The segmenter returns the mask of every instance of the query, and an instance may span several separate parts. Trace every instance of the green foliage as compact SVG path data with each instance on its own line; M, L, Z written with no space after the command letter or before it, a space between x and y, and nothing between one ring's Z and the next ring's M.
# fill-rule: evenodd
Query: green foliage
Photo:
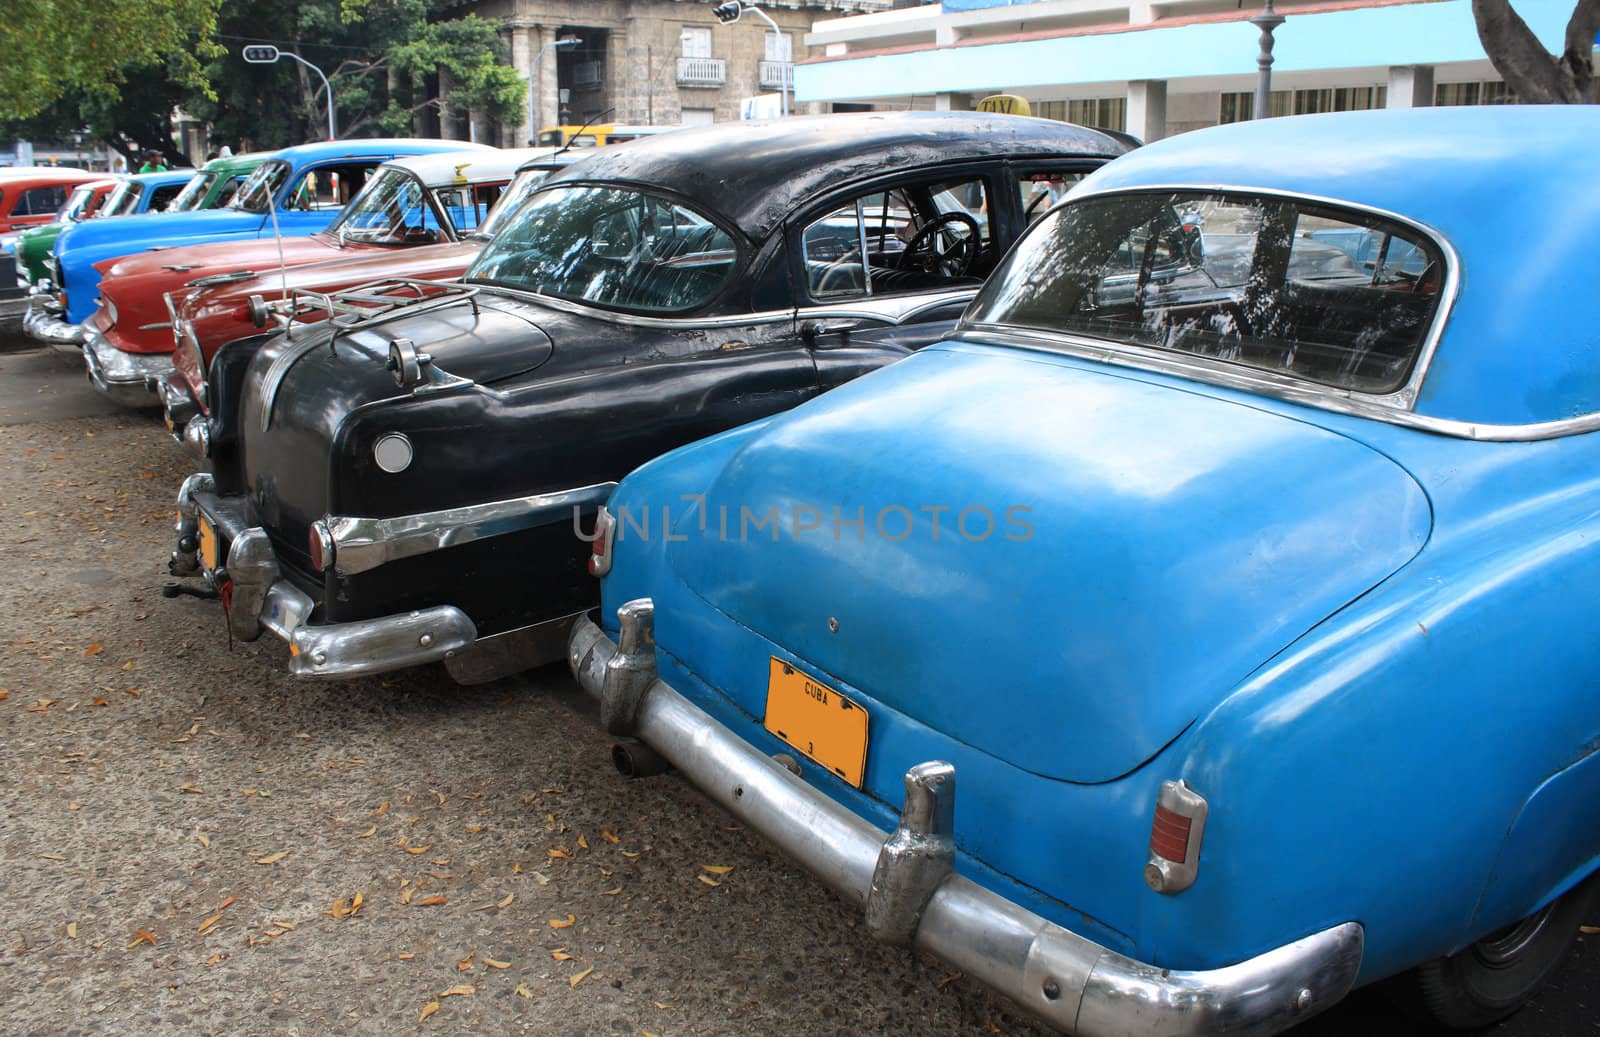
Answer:
M8 0L0 29L0 110L13 120L34 117L71 94L115 98L131 76L162 75L203 96L210 90L201 63L219 50L212 41L220 0Z

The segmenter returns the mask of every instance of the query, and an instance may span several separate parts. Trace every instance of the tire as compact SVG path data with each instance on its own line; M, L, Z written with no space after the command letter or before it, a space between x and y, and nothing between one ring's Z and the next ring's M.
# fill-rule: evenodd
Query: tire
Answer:
M1409 976L1415 997L1411 1001L1429 1021L1451 1029L1478 1029L1502 1020L1524 1006L1564 960L1600 889L1600 874L1596 874L1524 920L1487 935L1455 954L1430 961L1416 968Z

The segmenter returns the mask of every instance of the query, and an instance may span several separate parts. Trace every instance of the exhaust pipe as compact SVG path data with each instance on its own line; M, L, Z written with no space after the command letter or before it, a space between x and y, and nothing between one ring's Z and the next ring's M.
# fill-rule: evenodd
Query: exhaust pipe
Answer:
M612 763L623 777L631 780L659 775L671 770L671 765L667 759L644 742L633 739L620 739L611 746Z

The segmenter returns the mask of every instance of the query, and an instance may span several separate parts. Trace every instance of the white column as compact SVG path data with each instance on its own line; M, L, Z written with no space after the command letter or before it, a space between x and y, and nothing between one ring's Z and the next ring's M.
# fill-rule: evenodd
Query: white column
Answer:
M941 23L936 25L935 32L936 37L935 42L937 47L945 47L952 46L961 38L958 30L953 26Z
M1126 113L1126 131L1147 143L1162 139L1166 134L1166 115L1167 83L1163 80L1129 81L1128 87Z
M539 25L538 43L543 55L539 58L535 133L544 127L557 125L559 121L558 48L547 46L558 39L559 25Z
M1389 69L1386 108L1411 108L1432 106L1434 102L1434 67L1427 65L1413 66L1394 66Z
M527 27L512 27L510 49L513 67L524 84L523 101L520 114L506 126L507 146L522 147L528 144L533 135L529 122L529 101L532 96L531 85L528 81L530 70L530 49L532 35Z

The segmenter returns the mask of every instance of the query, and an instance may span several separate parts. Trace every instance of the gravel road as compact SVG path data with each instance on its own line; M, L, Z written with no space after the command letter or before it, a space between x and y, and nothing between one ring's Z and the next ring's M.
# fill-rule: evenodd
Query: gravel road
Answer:
M575 1035L1039 1034L1010 1006L934 960L875 945L841 902L675 777L624 783L570 678L559 668L465 690L434 669L340 684L292 682L283 674L284 648L273 639L230 646L216 602L162 596L175 490L187 468L182 454L151 416L60 405L44 416L24 407L36 394L85 391L68 363L14 355L49 375L41 390L1 363L0 450L0 746L9 773L0 790L3 909L0 924L0 1031L18 1034L525 1033ZM1397 1024L1370 998L1321 1021L1316 1033L1367 1032ZM1593 1034L1593 1016L1576 1003L1580 1028L1520 1032Z

